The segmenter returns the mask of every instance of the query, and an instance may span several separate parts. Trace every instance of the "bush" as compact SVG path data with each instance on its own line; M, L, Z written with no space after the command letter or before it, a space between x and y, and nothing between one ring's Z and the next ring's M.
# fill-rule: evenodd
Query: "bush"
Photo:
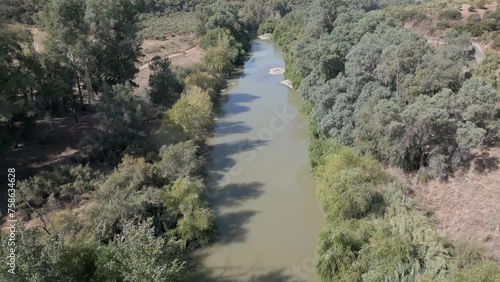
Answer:
M124 221L131 219L137 219L141 220L154 215L150 213L155 211L155 199L159 194L159 190L154 188L154 183L153 166L145 161L143 158L133 158L128 156L124 156L123 160L108 178L99 187L92 196L95 203L88 211L89 218L93 220L96 232L99 239L106 242L123 229ZM156 202L156 206L160 206L160 202Z
M461 12L456 9L445 9L439 13L438 18L441 20L457 20L461 19Z
M57 201L66 201L64 202L77 201L82 194L94 192L102 178L100 173L92 170L88 165L84 166L82 165L74 166L64 165L54 169L53 171L42 171L30 179L18 182L18 187L21 197L30 204L35 207L43 207L51 196Z
M157 104L161 104L167 107L171 107L178 99L182 90L182 86L175 75L171 69L170 60L167 58L164 59L156 55L152 60L149 66L151 72L149 78L149 90L148 92L152 102Z
M469 16L468 21L471 22L477 22L481 21L481 18L479 14L473 14Z
M210 134L210 131L213 125L213 105L207 92L196 86L194 86L187 89L183 95L166 114L163 121L163 127L166 135L175 140L181 139L189 139L198 142L204 142Z
M149 110L149 104L141 97L135 94L133 88L129 83L125 85L116 85L104 92L98 106L98 116L99 126L97 131L86 136L82 141L80 145L84 154L92 159L114 163L120 160L122 154L129 146L133 147L140 148L144 145L144 141Z
M477 6L481 9L486 9L486 4L488 4L488 0L478 0L476 3Z
M496 262L487 260L482 262L469 266L463 269L453 271L450 276L450 281L459 281L482 282L491 282L500 281L500 266Z
M161 177L173 182L175 179L199 175L204 167L205 162L203 158L198 155L198 147L193 140L181 142L174 145L164 146L160 149L159 157L160 155L160 160L154 164L155 173Z
M154 228L152 226L152 220L150 219L136 225L134 222L127 222L124 226L122 234L116 236L108 246L102 246L99 250L99 256L97 262L98 267L97 274L97 281L140 281L149 281L153 282L174 281L181 281L188 273L184 255L183 255L181 242L161 236L155 236Z
M273 33L275 28L276 28L277 22L278 21L273 18L269 19L260 24L258 30L258 34L260 34Z
M211 233L213 230L212 215L206 203L203 199L204 191L204 186L201 180L196 180L189 178L180 178L171 185L164 188L163 191L164 207L166 208L170 218L178 218L176 228L171 231L171 233L179 236L183 240L185 245L194 240L198 243L205 244L209 242L211 237Z
M193 86L197 86L207 92L214 102L217 96L223 87L224 83L224 79L220 76L215 75L207 72L197 72L190 75L185 78L184 83L188 88Z

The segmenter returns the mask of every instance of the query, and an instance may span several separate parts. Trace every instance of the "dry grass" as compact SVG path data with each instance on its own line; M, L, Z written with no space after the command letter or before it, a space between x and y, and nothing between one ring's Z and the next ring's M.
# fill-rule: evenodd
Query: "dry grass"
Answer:
M33 26L30 26L19 23L9 23L11 24L7 24L7 27L12 30L26 29L30 31L33 37L33 47L35 51L39 53L43 51L43 43L46 39L48 35L46 32L39 29Z
M197 45L198 40L194 34L190 33L190 34L174 36L175 37L170 37L164 40L158 40L148 39L144 40L141 47L143 52L144 56L141 60L143 64L150 61L155 56L165 57L181 52L185 51Z
M200 47L197 46L198 40L194 34L189 34L185 35L180 35L164 40L144 40L142 47L144 55L141 62L140 70L135 79L135 83L139 85L138 91L147 88L150 73L148 65L153 57L157 56L170 58L172 65L181 66L189 66L201 62L203 51Z
M498 169L500 157L500 148L493 148L477 157L469 169L459 173L445 182L436 179L413 186L415 196L422 208L433 212L438 222L438 231L452 239L463 241L471 241L475 243L483 244L489 248L496 259L500 261L500 169Z

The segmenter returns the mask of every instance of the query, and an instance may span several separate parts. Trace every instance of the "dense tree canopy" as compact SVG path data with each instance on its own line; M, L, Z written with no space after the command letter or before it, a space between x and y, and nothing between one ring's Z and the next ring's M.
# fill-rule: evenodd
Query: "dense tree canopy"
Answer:
M432 47L423 36L403 27L402 23L390 17L383 11L369 11L377 7L397 4L390 1L351 2L316 0L308 7L293 11L274 24L273 38L286 52L287 69L286 75L306 99L312 123L310 151L311 165L319 181L317 192L327 223L320 236L317 252L316 269L322 281L449 281L465 279L472 281L489 281L500 274L500 268L491 261L483 261L482 255L471 250L461 250L432 231L432 225L427 217L414 206L405 184L384 172L376 160L414 172L419 171L419 176L445 176L468 164L473 156L473 150L495 145L500 139L496 58L492 53L475 69L471 39L456 32L449 32L440 48ZM467 263L459 261L467 256Z
M321 17L312 17L316 22L310 22L304 29L306 35L297 43L278 41L287 46L293 55L292 68L287 71L295 85L300 84L300 91L314 106L320 129L326 134L347 145L353 145L366 152L370 152L386 163L397 165L409 170L429 167L431 172L436 174L448 172L470 158L470 149L498 140L498 122L496 104L499 98L490 85L483 84L480 79L466 80L472 75L463 69L472 64L470 40L451 33L446 39L448 45L433 49L422 36L402 28L401 24L379 11L365 13L359 5L331 2L332 8L322 8L323 11L332 11ZM484 111L475 123L452 109L466 110L481 107ZM274 32L276 37L282 38L286 32L301 27L287 26L283 29L278 26ZM317 7L322 7L327 4L317 0L308 10L313 13ZM479 68L479 72L488 73L487 67ZM468 106L462 104L466 99L474 104ZM466 96L474 95L470 89L476 89L476 98ZM318 27L319 35L309 29ZM489 75L488 80L493 81L495 75ZM340 9L344 13L337 15L335 11ZM293 13L283 18L292 17Z

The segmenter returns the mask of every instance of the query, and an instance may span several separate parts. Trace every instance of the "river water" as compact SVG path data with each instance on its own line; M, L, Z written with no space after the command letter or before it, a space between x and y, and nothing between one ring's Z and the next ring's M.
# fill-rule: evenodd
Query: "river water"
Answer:
M252 55L244 65L242 76L228 82L232 84L223 94L226 100L214 131L214 137L210 142L213 147L211 164L209 166L210 186L206 194L215 214L218 236L215 243L196 252L195 257L199 263L199 269L194 277L190 277L189 281L316 281L314 266L315 249L319 232L323 224L323 219L315 193L316 181L308 174L307 131L306 119L299 111L301 100L298 94L280 83L284 75L270 75L269 68L285 66L283 55L270 41L254 40L252 44Z

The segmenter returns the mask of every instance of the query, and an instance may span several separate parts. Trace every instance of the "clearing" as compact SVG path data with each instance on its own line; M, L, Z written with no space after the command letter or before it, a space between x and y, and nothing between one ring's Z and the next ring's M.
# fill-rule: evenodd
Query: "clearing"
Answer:
M135 83L139 85L139 90L144 89L148 86L150 72L149 67L149 63L153 57L158 56L164 58L168 57L174 66L180 66L184 67L200 63L203 53L202 49L198 45L198 40L194 34L190 33L185 35L179 35L163 40L156 40L150 39L144 40L142 46L144 57L142 58L139 72L136 77Z
M456 240L470 242L486 246L492 253L495 259L500 261L500 186L498 182L500 178L499 159L500 161L500 148L492 148L484 152L478 153L470 168L463 171L458 171L446 183L435 178L426 183L421 183L413 186L413 191L420 206L425 210L431 211L437 220L438 231L449 238Z

